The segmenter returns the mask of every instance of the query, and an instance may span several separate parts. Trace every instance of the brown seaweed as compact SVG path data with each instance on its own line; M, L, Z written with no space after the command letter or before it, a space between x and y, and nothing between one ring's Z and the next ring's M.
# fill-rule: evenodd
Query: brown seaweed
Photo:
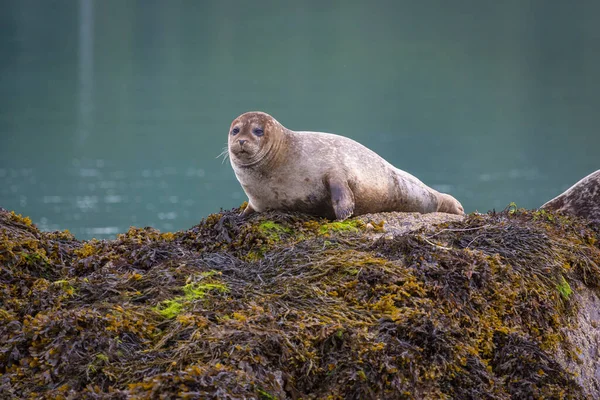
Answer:
M241 220L235 210L212 214L190 230L163 234L151 228L134 228L112 240L77 241L69 232L41 232L26 218L0 210L0 397L65 399L230 398L282 399L451 398L463 399L586 398L577 377L553 357L557 350L576 360L578 349L568 341L567 332L577 329L578 306L572 294L585 287L598 293L600 282L598 235L585 221L541 211L510 210L468 216L462 221L430 226L394 238L384 237L375 240L359 219L334 224L298 214L268 213Z

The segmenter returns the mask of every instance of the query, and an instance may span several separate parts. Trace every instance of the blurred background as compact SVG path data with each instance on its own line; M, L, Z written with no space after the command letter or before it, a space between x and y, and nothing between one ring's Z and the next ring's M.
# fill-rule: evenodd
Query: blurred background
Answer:
M351 1L107 0L0 0L0 206L29 216L44 230L68 229L81 239L113 237L131 226L152 226L166 232L189 228L210 213L238 206L246 199L228 162L217 157L226 146L230 121L248 110L265 110L290 129L334 132L353 138L436 189L457 196L468 212L504 209L511 201L525 208L536 208L600 166L600 30L598 1L567 2L562 0Z

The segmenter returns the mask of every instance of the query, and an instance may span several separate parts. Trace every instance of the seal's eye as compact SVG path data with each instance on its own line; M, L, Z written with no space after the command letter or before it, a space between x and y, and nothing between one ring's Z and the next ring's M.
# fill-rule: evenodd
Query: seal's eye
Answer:
M255 128L253 131L254 135L259 136L259 137L264 135L264 133L263 129L259 128Z
M232 129L231 134L234 136L238 134L240 130L238 129L240 128L235 127L237 128Z

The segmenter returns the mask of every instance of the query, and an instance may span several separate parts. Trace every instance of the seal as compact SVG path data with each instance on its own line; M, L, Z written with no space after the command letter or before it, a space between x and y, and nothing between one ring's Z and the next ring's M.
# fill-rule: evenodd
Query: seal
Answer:
M427 213L440 212L463 215L464 211L460 203L450 195L441 193L427 186L411 174L396 168L374 152L353 140L339 135L318 132L294 131L287 129L271 116L262 112L246 112L232 121L228 138L228 154L235 174L249 200L247 206L241 215L246 216L255 211L279 210L296 211L332 219L343 220L353 215L394 211Z
M577 216L596 222L600 223L600 169L583 178L568 189L563 193L542 205L540 208Z

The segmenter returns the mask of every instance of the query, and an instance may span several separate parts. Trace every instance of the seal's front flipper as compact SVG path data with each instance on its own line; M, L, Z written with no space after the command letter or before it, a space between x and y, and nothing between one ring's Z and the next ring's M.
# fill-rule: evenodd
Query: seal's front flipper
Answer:
M347 181L341 180L330 179L328 183L331 195L332 204L335 214L337 220L344 220L352 215L354 211L354 206L355 206L353 193L349 187Z
M246 207L239 215L240 217L244 217L244 218L255 212L255 211L250 202L249 201Z

